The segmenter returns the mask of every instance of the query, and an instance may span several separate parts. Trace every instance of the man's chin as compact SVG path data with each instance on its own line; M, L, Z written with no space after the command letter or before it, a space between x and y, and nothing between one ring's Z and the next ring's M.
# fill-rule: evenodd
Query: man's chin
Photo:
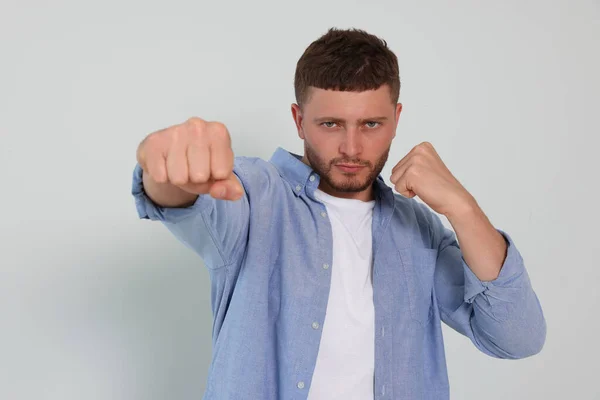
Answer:
M354 179L351 180L347 179L345 181L339 180L335 180L330 183L331 188L337 192L350 193L356 193L361 192L367 189L373 182L366 182L363 180L359 181Z

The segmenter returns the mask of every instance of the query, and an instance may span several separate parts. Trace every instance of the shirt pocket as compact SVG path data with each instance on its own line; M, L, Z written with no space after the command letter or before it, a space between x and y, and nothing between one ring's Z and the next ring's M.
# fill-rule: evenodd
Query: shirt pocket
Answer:
M433 289L434 273L436 265L438 253L437 249L413 247L409 248L398 250L401 263L404 270L403 272L406 282L406 287L411 317L422 325L426 325L432 317L433 313Z

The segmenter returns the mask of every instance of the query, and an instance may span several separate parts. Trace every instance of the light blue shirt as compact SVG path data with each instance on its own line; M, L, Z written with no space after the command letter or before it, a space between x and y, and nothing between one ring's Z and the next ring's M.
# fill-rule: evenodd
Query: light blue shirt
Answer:
M236 157L234 171L246 191L240 201L215 200L209 196L200 196L192 206L185 208L164 208L156 206L144 193L139 165L135 166L132 189L139 217L160 221L182 242L202 257L210 275L213 318L213 352L204 400L257 399L307 399L316 362L328 299L332 269L340 267L332 264L332 230L326 208L315 196L320 177L296 155L278 148L269 161L247 157ZM490 282L480 281L465 263L454 232L444 226L438 216L422 203L394 194L379 176L375 183L376 202L372 222L373 258L373 299L375 311L375 354L374 399L449 399L449 388L441 322L469 338L480 351L493 357L508 359L524 358L540 352L545 342L546 324L540 304L530 282L522 257L508 234L500 230L508 245L507 256L497 279Z

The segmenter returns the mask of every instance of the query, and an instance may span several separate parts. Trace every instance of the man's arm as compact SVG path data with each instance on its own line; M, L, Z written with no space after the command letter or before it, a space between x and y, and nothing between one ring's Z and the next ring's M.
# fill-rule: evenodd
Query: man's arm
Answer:
M249 218L249 204L241 177L243 166L234 160L229 134L223 124L207 122L197 118L192 118L184 123L148 135L140 144L137 151L137 164L134 171L132 189L139 217L141 218L161 221L178 239L201 256L209 268L215 269L235 262L243 253Z
M447 215L447 217L454 230L461 248L462 255L467 264L479 280L484 281L492 281L496 279L506 258L508 244L501 233L496 230L480 207L479 207L474 200L470 203L465 204L463 208L457 208Z
M502 358L520 358L532 355L540 351L545 341L546 323L537 297L533 290L522 259L511 238L491 225L471 195L452 174L443 162L431 143L423 142L412 149L392 170L391 180L400 194L410 198L418 196L434 211L447 217L457 232L445 228L438 216L429 210L423 211L430 213L432 234L438 255L434 277L434 288L442 319L451 327L469 337L479 349L490 355ZM456 235L460 238L460 248Z
M437 214L431 213L433 235L439 251L434 279L436 297L442 320L450 327L471 339L478 349L487 354L498 358L513 359L523 358L537 354L542 350L546 336L546 323L540 303L533 289L522 258L511 237L506 233L493 227L480 209L450 217L456 233L444 226ZM457 235L460 239L460 247L457 239Z

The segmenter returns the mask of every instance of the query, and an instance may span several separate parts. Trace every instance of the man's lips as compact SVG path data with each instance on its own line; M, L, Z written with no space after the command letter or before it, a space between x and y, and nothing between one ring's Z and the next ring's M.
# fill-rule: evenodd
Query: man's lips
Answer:
M335 166L345 172L355 172L359 171L364 168L366 167L362 165L350 164L336 164Z

